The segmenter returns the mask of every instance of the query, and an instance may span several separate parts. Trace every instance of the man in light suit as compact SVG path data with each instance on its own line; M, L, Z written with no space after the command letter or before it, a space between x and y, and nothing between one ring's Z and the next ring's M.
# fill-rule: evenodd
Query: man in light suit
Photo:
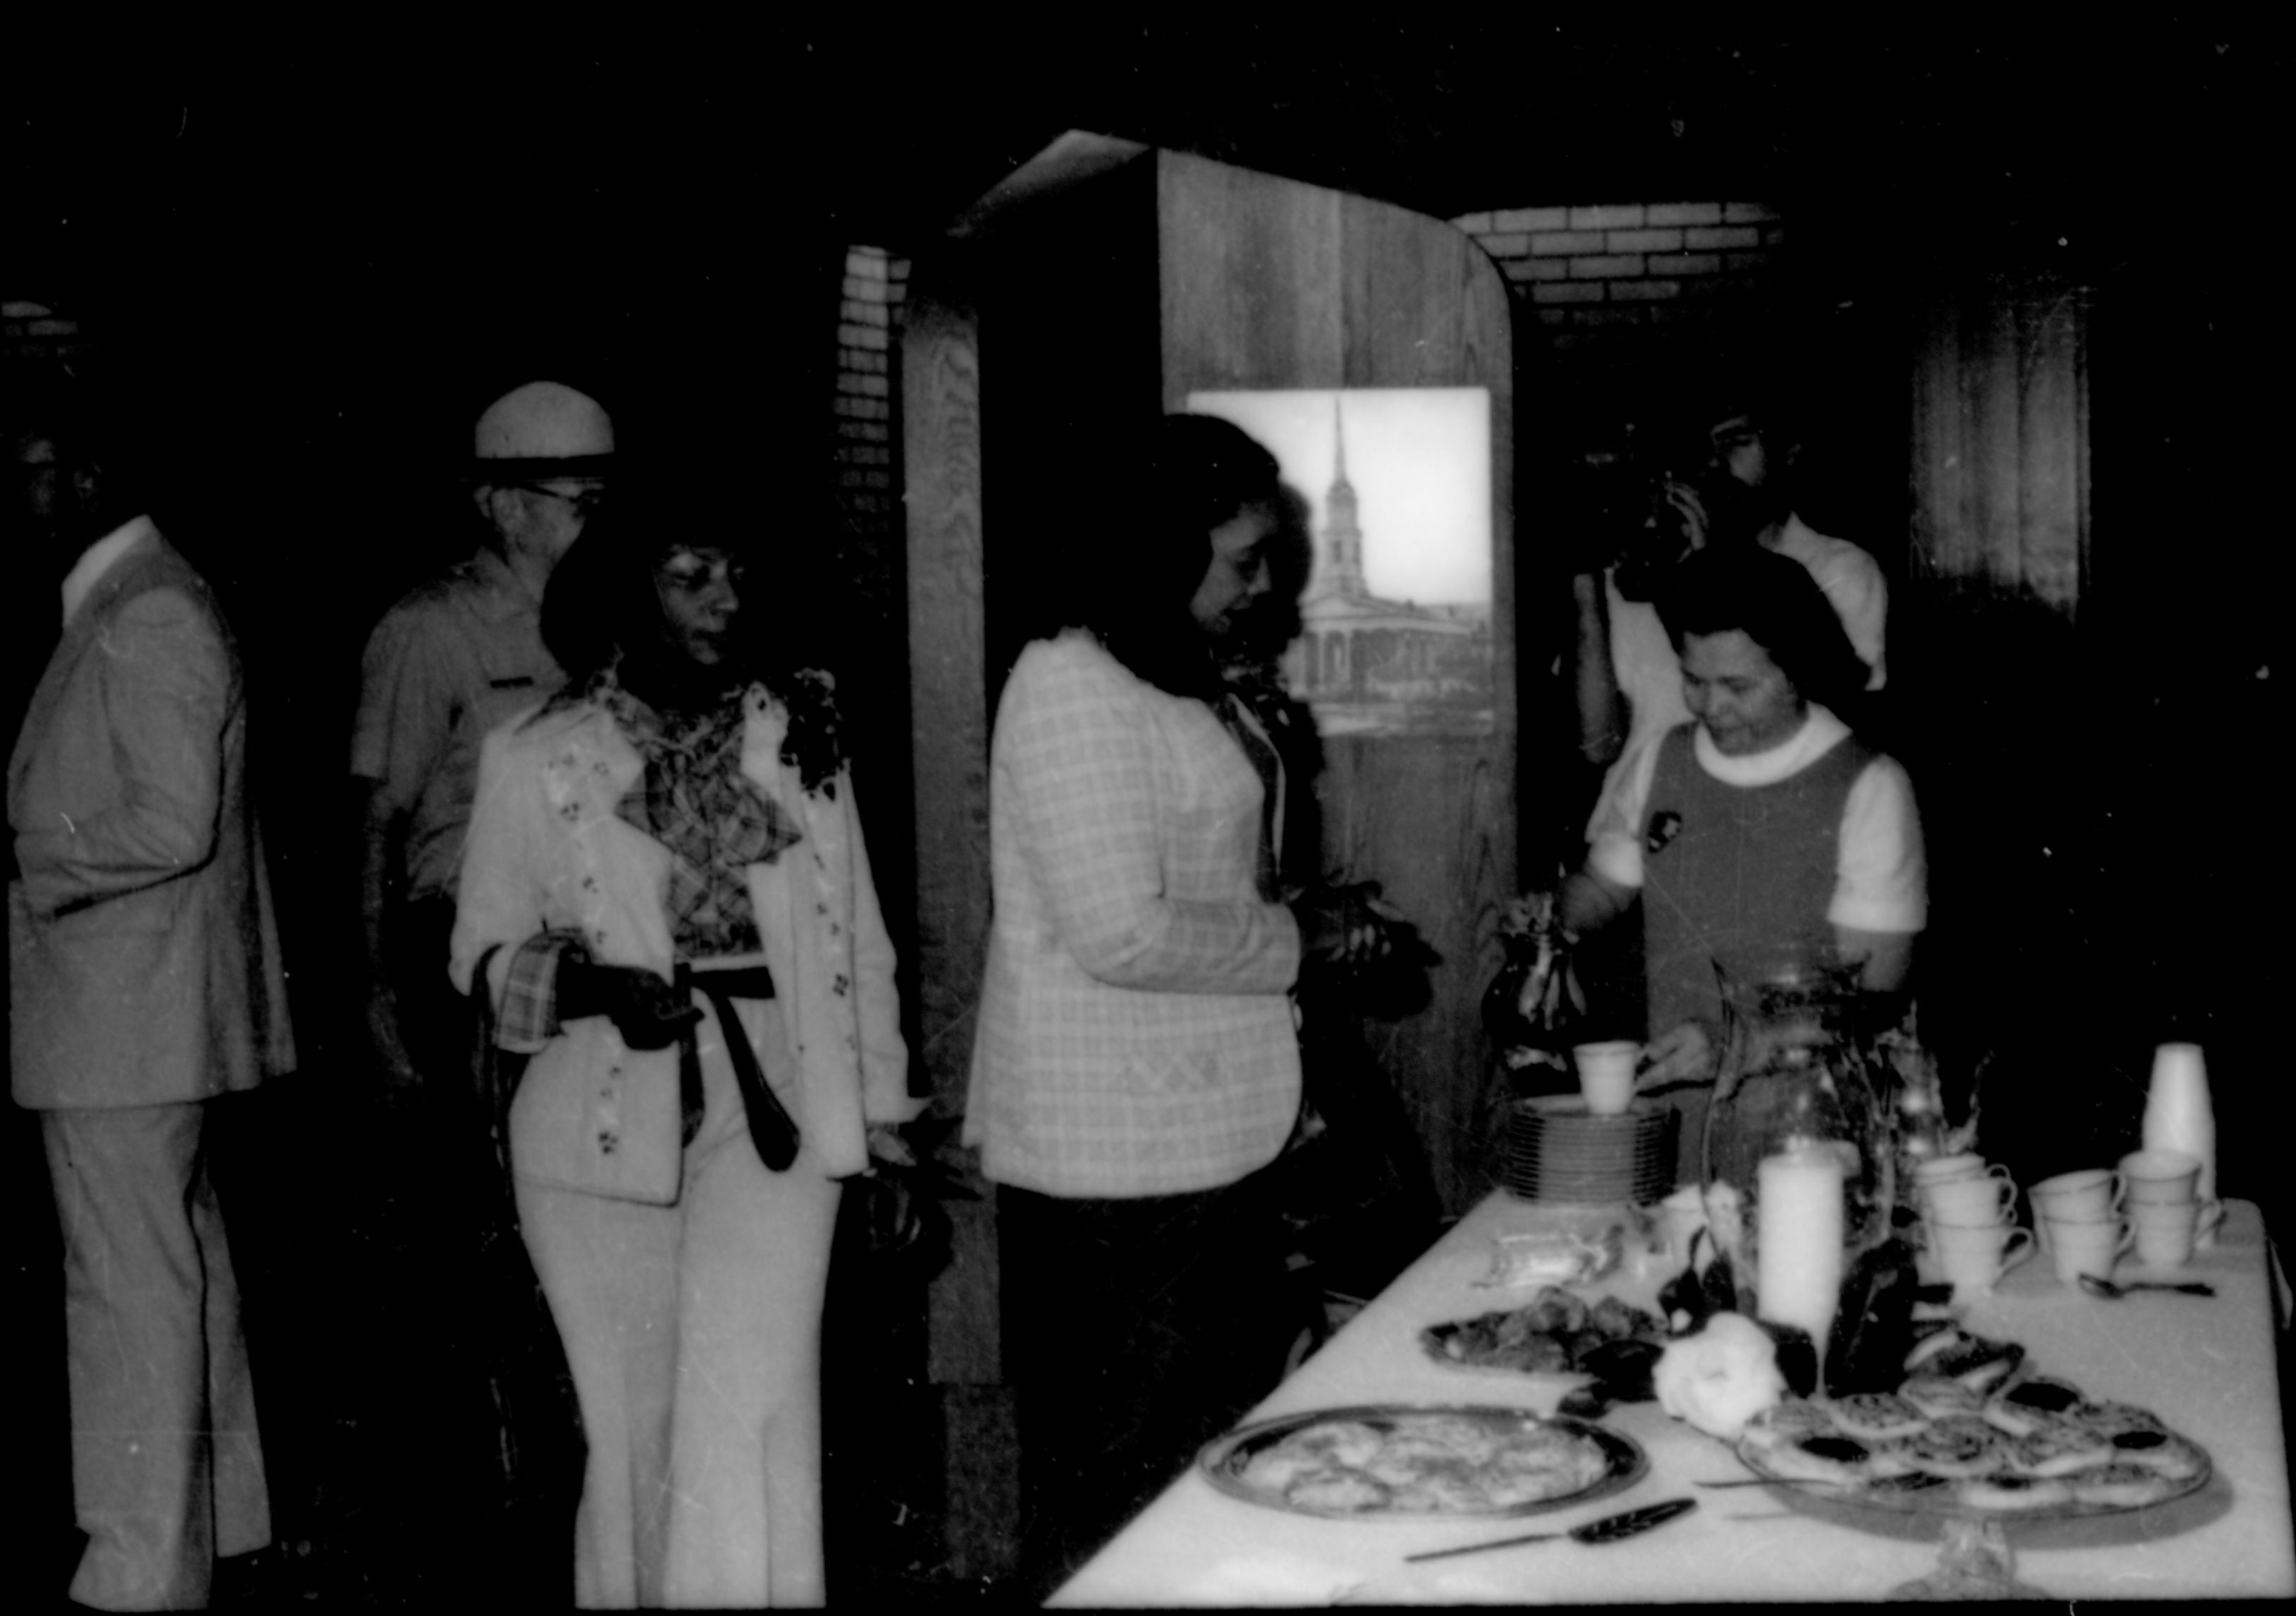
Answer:
M293 1061L275 931L246 783L244 693L239 660L208 586L129 503L73 422L49 420L7 434L5 459L26 542L12 547L20 576L62 580L62 633L30 702L10 762L7 793L14 864L9 891L12 1096L39 1116L63 1242L75 1513L88 1539L70 1592L80 1604L113 1610L204 1606L217 1556L251 1553L270 1540L269 1508L234 1277L201 1141L210 1099L286 1069Z

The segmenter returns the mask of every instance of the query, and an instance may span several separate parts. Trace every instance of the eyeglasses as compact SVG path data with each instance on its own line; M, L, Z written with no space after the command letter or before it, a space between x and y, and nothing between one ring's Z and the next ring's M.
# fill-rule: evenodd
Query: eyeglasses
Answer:
M595 513L604 499L604 490L594 488L586 488L570 493L541 484L521 485L527 492L560 501L572 507L576 514L586 521Z

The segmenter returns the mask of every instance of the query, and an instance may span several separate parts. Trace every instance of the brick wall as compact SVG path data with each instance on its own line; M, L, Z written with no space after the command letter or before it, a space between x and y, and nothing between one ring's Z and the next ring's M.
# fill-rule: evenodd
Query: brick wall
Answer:
M863 800L871 803L872 842L907 848L907 717L906 531L895 455L898 436L893 391L898 324L908 266L874 247L853 246L847 250L838 309L832 406L834 412L830 467L834 566L853 611L840 670L857 755L868 757L874 773ZM878 885L889 906L907 895L906 860L890 852L881 856Z
M907 711L906 531L896 459L895 355L908 265L872 246L849 246L847 250L838 306L832 398L833 428L829 468L833 569L852 615L841 627L850 637L837 657L857 766L870 775L861 792L873 846L882 845L877 883L890 911L907 898L913 876L902 850L910 846Z
M873 533L891 521L897 504L893 460L892 381L893 332L906 289L908 265L873 247L859 246L848 250L837 331L839 351L835 384L838 500L849 528Z
M873 247L854 246L847 250L838 308L832 388L833 430L829 466L833 565L852 612L840 668L857 754L872 758L873 841L906 847L911 828L892 811L908 801L907 780L906 537L895 459L898 433L893 398L897 329L908 267ZM889 857L878 884L889 901L906 895L906 872L901 860Z
M1471 214L1451 221L1489 252L1555 350L1620 347L1669 327L1711 327L1758 301L1776 278L1786 229L1775 209L1764 203L1736 201L1669 201L1523 208Z

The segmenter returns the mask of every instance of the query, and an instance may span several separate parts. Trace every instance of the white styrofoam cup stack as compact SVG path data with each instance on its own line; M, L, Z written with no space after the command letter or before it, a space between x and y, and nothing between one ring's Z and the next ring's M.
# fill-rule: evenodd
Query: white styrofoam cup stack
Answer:
M2143 1128L2143 1144L2145 1149L2179 1151L2198 1158L2202 1164L2196 1194L2202 1204L2213 1209L2218 1202L2216 1133L2202 1052L2199 1045L2170 1042L2159 1046L2154 1058ZM2213 1245L2219 1216L2204 1220L2199 1244Z

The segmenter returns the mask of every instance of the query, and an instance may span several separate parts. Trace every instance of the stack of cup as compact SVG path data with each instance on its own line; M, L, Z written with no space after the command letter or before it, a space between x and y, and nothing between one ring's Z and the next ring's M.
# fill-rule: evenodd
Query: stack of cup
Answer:
M2118 1258L2129 1249L2134 1238L2124 1213L2125 1186L2120 1174L2110 1169L2088 1169L2061 1174L2029 1186L2028 1195L2035 1214L2042 1248L2050 1253L2059 1281L2072 1285L2083 1275L2109 1279Z
M2191 1259L2198 1236L2214 1222L2215 1205L2202 1199L2198 1185L2203 1165L2200 1156L2182 1151L2148 1147L2123 1157L2119 1171L2125 1186L2126 1213L2132 1230L2133 1246L2139 1261L2150 1267L2179 1267Z
M1940 1277L1952 1284L1956 1300L1989 1292L2000 1277L2032 1255L2033 1234L2015 1222L2017 1191L2005 1167L1989 1163L1972 1152L1923 1161L1914 1169L1915 1185L1922 1207L1927 1245Z

